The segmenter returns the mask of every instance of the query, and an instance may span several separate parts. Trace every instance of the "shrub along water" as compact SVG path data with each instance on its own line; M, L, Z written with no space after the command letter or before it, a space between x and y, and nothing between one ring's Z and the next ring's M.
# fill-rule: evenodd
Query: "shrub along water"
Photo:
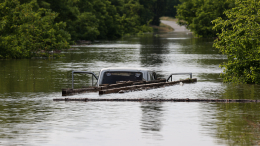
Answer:
M249 83L260 83L260 1L252 0L236 0L236 7L232 9L225 11L226 19L219 18L213 21L215 25L214 29L221 29L222 31L217 35L218 39L215 41L214 46L220 50L224 54L228 56L228 62L222 64L221 67L225 67L224 72L221 76L224 80L224 82Z
M172 13L173 5L180 2L177 0L154 0L150 1L140 0L56 0L0 0L0 58L30 58L34 56L48 56L48 52L55 50L59 50L69 48L69 44L74 44L75 41L80 40L111 39L122 37L124 35L141 34L144 32L152 31L152 27L147 26L151 23L157 25L160 23L159 17L165 14Z
M223 13L224 11L233 7L234 7L234 0L180 0L181 2L182 3L177 6L176 5L177 11L176 19L177 17L178 19L178 23L181 25L187 26L185 27L190 30L198 37L216 37L216 33L220 31L221 30L213 30L214 24L212 24L212 21L217 18L220 17L224 19L227 17Z
M260 0L220 0L216 1L208 0L180 0L182 3L176 6L177 10L177 16L176 16L179 20L179 24L184 25L193 32L196 36L201 37L217 37L214 43L214 47L218 48L223 54L227 55L228 61L219 66L225 68L221 76L224 82L247 83L253 83L260 84L260 18Z
M0 58L28 58L40 51L48 52L54 49L69 48L68 40L70 40L70 34L64 30L67 25L63 22L55 23L54 20L58 14L47 9L42 8L38 8L36 1L32 1L32 2L21 5L18 0L13 0L9 1L7 0L0 4L0 23Z

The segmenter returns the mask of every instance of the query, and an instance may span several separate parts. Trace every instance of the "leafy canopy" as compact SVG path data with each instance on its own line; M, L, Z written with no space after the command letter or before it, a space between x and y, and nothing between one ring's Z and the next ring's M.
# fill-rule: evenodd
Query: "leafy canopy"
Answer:
M179 3L179 0L106 0L26 0L0 0L0 58L29 58L39 54L39 52L47 52L51 50L59 50L63 48L69 48L69 44L74 44L75 41L82 40L109 39L113 39L121 37L124 35L135 34L152 31L152 28L147 25L151 24L157 25L161 24L159 18L165 14L170 15L175 15L173 8L173 5Z
M182 3L177 6L176 5L177 10L177 14L176 18L178 18L178 22L179 24L184 26L188 29L192 31L197 37L215 37L217 32L220 30L214 30L212 29L214 25L212 24L212 20L213 20L219 17L220 17L224 19L227 17L223 14L224 11L233 7L233 0L180 0Z
M140 18L139 13L142 8L138 0L61 0L57 1L51 0L38 0L38 4L43 7L51 9L59 14L55 20L55 22L66 22L67 26L66 29L71 35L73 41L82 40L108 39L113 39L118 38L126 34L135 34L141 32L152 31L150 27L147 26L148 23L142 23L142 19ZM41 4L44 2L45 5Z
M253 83L260 84L260 1L256 0L236 0L235 4L235 8L225 11L224 13L227 17L227 19L219 18L213 21L215 30L221 29L221 33L217 33L218 39L214 41L214 46L220 50L224 54L228 56L228 62L226 62L221 65L224 69L224 73L221 74L221 76L224 80L224 82L249 83Z
M0 58L28 58L32 56L38 51L44 50L46 52L52 50L58 50L69 47L68 40L70 39L70 35L64 30L66 26L64 22L54 23L54 19L57 17L57 13L52 12L49 10L42 8L38 8L36 1L32 1L32 2L21 5L18 0L7 0L0 4Z

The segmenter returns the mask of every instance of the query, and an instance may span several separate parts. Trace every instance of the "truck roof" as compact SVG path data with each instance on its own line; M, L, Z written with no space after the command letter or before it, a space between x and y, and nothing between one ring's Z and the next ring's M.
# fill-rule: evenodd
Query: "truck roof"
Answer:
M130 67L112 67L110 68L104 68L100 70L100 72L98 80L98 87L101 83L102 84L103 79L105 71L106 72L141 72L143 74L143 78L146 80L148 80L148 72L152 72L152 70L144 68Z
M106 71L131 71L129 72L140 71L138 72L143 71L152 71L152 70L144 68L129 67L113 67L109 68L104 68L100 70L101 72Z

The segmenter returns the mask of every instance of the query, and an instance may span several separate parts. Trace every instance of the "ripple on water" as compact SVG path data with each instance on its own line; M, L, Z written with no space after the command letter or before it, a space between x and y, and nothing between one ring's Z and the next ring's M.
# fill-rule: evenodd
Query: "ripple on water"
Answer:
M171 86L157 89L119 94L111 94L99 96L98 93L87 93L70 96L74 98L208 98L221 98L260 99L260 85L245 85L223 84L218 74L223 71L218 65L227 60L226 56L222 55L212 47L213 40L196 38L181 32L145 36L126 37L118 41L102 41L89 45L72 46L78 48L62 52L66 56L59 59L52 59L30 60L26 59L16 60L0 60L0 140L0 145L85 145L167 145L237 145L241 143L245 145L257 145L260 136L257 125L260 121L259 104L253 103L246 104L232 103L191 103L169 102L53 102L52 98L61 98L61 88L71 87L71 70L88 70L97 73L101 68L110 67L142 67L149 68L157 72L160 77L166 78L170 73L183 72L192 72L194 78L198 79L198 83ZM91 78L76 76L75 83L78 87L85 86L91 83ZM176 76L175 80L187 78L189 76Z

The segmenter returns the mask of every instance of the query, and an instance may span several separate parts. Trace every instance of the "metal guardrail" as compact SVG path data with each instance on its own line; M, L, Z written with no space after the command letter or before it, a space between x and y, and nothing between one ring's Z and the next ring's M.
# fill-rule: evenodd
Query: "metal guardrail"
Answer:
M92 74L92 87L93 85L93 77L97 78L95 79L98 80L98 78L93 72L85 71L72 71L72 89L74 89L74 73L79 73Z
M170 78L172 82L172 75L182 75L189 74L190 75L190 79L192 79L192 73L174 73L170 75L166 80L168 82Z

